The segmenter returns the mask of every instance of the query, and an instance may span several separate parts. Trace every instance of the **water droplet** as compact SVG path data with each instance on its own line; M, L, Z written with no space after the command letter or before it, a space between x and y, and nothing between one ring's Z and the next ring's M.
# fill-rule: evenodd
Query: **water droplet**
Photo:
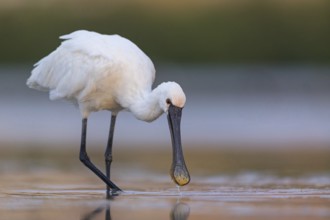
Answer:
M178 192L180 196L182 196L182 192L180 190L180 186L179 185L175 186L177 187Z

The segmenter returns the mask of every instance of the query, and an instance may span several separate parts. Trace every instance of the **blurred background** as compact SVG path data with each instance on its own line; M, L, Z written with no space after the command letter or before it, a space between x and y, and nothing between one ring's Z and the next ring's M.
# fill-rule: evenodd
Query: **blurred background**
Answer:
M32 159L42 152L56 152L62 149L71 149L78 164L78 150L80 142L81 120L79 112L74 106L63 101L49 102L48 94L28 89L25 84L35 63L56 48L60 43L59 36L81 29L91 30L106 34L119 34L133 41L151 57L157 69L156 85L163 81L176 81L181 84L187 95L187 103L183 112L182 127L182 139L188 162L196 172L205 173L205 168L199 166L211 155L242 170L257 167L266 167L273 155L278 155L278 164L268 164L268 168L287 169L289 164L296 170L317 168L321 172L329 169L330 125L330 2L326 0L173 0L162 1L142 0L1 0L0 5L0 98L1 102L0 145L3 158L10 153L24 157L23 151ZM165 116L150 124L138 121L129 113L120 113L117 121L114 150L138 151L143 147L169 152L166 161L170 158L170 136ZM103 151L107 139L110 117L108 111L90 115L88 141L90 150ZM252 152L270 152L261 164L254 164L260 155ZM236 155L243 160L247 159L252 163L235 164ZM215 173L227 166L215 163ZM283 154L273 154L277 151L285 152ZM2 165L3 172L9 166ZM227 155L231 161L220 155Z

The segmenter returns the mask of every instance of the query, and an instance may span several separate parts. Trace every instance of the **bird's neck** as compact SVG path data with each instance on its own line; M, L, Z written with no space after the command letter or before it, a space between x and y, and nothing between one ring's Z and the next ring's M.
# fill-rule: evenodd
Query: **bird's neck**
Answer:
M146 92L131 106L130 110L137 119L145 121L150 122L158 118L164 111L160 106L160 102L162 98L163 90L162 86L159 86L150 92Z

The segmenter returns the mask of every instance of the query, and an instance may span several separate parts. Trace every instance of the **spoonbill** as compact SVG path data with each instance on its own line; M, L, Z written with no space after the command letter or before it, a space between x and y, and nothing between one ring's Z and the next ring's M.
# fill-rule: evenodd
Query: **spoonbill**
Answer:
M58 48L35 64L31 74L27 81L27 87L43 91L49 91L49 100L65 99L72 102L78 106L82 117L82 128L79 160L107 184L107 193L114 194L122 190L110 180L110 169L112 161L112 147L116 118L119 112L123 110L131 112L137 119L150 122L158 118L162 113L166 113L172 142L172 162L170 174L174 182L180 186L188 184L190 180L190 176L186 167L182 150L180 129L182 110L185 104L186 98L181 86L174 82L165 82L152 89L152 85L155 78L155 69L152 61L139 47L129 40L118 35L106 35L84 30L80 30L60 37L63 40ZM106 175L97 168L90 160L86 150L87 119L91 112L96 112L102 110L111 111L111 120L108 140L105 152Z

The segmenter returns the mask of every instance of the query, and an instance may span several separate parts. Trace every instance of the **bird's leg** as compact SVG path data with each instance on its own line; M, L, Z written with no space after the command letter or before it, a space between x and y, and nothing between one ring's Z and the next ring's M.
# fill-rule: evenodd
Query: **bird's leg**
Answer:
M82 163L86 166L93 172L101 179L107 184L107 186L114 190L114 192L119 191L121 191L121 189L117 186L108 178L91 162L87 154L86 147L86 142L87 124L87 118L83 118L82 123L81 145L80 150L80 159Z
M112 147L114 131L116 120L116 115L111 115L111 120L109 134L108 141L106 149L104 156L105 158L106 171L106 175L110 180L110 171L112 160ZM107 184L107 196L109 199L110 195L110 188Z

